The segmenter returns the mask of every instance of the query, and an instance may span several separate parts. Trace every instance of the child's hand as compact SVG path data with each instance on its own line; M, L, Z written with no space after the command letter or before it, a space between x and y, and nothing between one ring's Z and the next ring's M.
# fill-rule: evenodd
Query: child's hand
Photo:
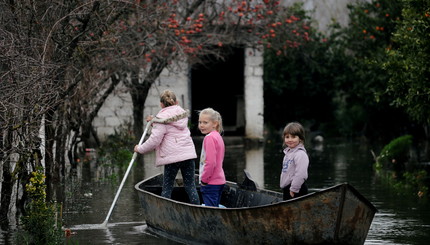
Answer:
M139 146L137 145L135 145L134 148L134 152L137 152L138 153L137 147Z
M153 115L148 115L146 118L147 123L148 122L150 121L155 117Z
M293 197L294 197L295 193L291 191L290 192L290 196Z

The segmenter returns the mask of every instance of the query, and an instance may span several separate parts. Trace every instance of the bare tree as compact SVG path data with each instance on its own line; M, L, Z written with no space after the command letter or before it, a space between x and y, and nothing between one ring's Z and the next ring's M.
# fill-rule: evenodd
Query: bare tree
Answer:
M288 49L297 47L310 39L307 33L308 25L305 20L294 16L295 9L280 6L280 1L265 0L261 1L213 0L209 1L198 0L188 1L177 0L175 1L129 1L124 6L123 15L104 31L102 39L114 46L105 57L112 57L108 61L114 61L121 70L129 75L129 79L123 81L129 89L133 104L134 132L137 139L141 135L143 126L143 109L149 90L164 69L168 69L175 65L180 68L180 62L191 64L204 62L203 58L209 55L222 59L227 47L262 47L270 49L276 49L279 55L284 54Z
M7 225L8 208L14 199L18 206L22 206L26 196L11 198L13 188L22 188L28 181L29 172L44 163L48 184L61 179L67 161L74 161L77 143L88 139L92 130L91 123L104 101L121 80L129 89L133 102L134 134L140 136L143 124L143 110L148 91L163 70L181 62L194 63L203 62L202 57L210 53L222 59L221 47L232 46L256 46L277 49L280 55L287 50L298 46L307 39L305 22L294 16L290 9L281 6L279 1L265 0L246 1L224 0L167 0L155 1L123 0L101 1L93 0L41 1L12 1L0 0L0 113L2 180L0 209L2 225ZM45 132L43 141L39 132L42 128ZM53 198L55 193L48 193L48 198ZM41 153L40 146L45 150Z
M90 47L80 41L82 34L74 32L72 23L80 22L83 26L88 25L92 15L99 10L100 4L96 1L91 1L78 5L79 1L70 1L66 3L46 1L0 1L0 8L0 92L0 110L1 150L2 181L0 210L2 216L0 220L3 228L8 225L9 207L11 203L22 207L26 197L12 197L13 188L23 189L28 180L29 172L42 165L42 156L44 161L48 181L51 182L54 178L58 179L64 163L64 153L69 145L68 138L79 122L69 119L76 114L72 113L71 102L82 88L81 84L88 73L84 69L86 61L79 57L79 51ZM42 141L39 132L43 124L45 131L44 152L39 152ZM89 101L86 97L81 99Z

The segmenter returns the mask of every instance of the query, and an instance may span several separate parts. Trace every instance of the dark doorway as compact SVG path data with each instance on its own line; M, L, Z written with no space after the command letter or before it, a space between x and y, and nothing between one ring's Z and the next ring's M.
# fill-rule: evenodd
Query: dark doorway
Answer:
M192 126L193 135L200 135L197 127L198 123L198 111L208 107L210 107L220 112L223 119L224 135L243 135L245 123L244 120L244 104L243 100L244 96L244 49L240 48L236 48L226 54L224 60L220 60L210 56L207 57L205 64L194 65L191 70L192 117Z

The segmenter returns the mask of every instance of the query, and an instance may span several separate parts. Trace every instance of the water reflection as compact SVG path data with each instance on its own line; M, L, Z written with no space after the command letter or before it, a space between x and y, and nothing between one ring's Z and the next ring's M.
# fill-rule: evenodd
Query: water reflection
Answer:
M316 191L343 182L348 182L377 207L378 211L373 221L365 244L410 244L414 245L427 244L430 238L430 213L428 200L418 200L414 197L401 195L375 177L372 167L373 162L368 145L358 142L335 142L325 141L323 146L311 145L307 147L310 158L309 176L308 185L311 191ZM64 199L63 216L66 227L84 224L101 224L106 216L127 166L128 162L123 163L123 168L98 163L93 155L89 154L85 160L75 168L69 168L66 186L62 190ZM155 154L147 154L137 160L126 182L110 219L108 229L96 230L78 230L68 241L73 244L176 244L169 240L147 233L134 185L143 179L162 172L163 168L154 166ZM247 169L260 187L279 191L279 178L283 154L280 144L267 141L263 147L246 148L243 144L235 142L226 146L226 154L224 168L228 180L240 182L243 178L243 170ZM110 181L114 175L117 182Z
M430 237L429 212L426 207L427 202L423 201L418 206L415 199L403 198L393 191L388 191L387 187L379 183L372 170L372 158L370 154L370 150L366 144L346 142L327 142L323 144L308 146L310 161L308 185L311 191L316 191L339 183L346 182L350 183L375 205L379 210L374 219L365 244L422 244L426 243ZM81 230L71 240L86 243L91 239L91 244L103 244L107 243L126 244L172 244L168 240L145 233L145 225L141 216L136 193L133 185L142 179L162 172L163 168L154 166L155 154L145 154L142 160L136 163L129 178L124 187L110 221L109 230ZM68 199L65 220L69 224L98 223L102 222L114 197L117 185L96 181L104 178L114 173L121 179L125 170L104 166L98 166L96 161L89 161L87 165L84 164L76 169L74 184L82 188L82 193ZM260 187L279 191L279 180L280 170L283 154L280 144L267 142L264 147L247 148L242 144L235 143L226 146L226 154L224 166L227 179L240 182L243 178L243 169L247 170ZM84 195L91 192L92 196Z
M264 152L263 147L257 147L259 148L255 148L249 149L245 151L246 159L246 169L250 174L255 182L257 183L259 187L263 187L263 189L265 185L264 178Z

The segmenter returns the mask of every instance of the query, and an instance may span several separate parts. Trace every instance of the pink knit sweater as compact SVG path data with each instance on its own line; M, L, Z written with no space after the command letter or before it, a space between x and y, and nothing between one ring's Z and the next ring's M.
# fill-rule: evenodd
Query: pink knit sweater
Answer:
M199 177L201 182L212 185L221 185L226 183L225 175L223 169L223 163L225 151L225 147L224 142L218 131L213 131L206 135L203 141L203 145L200 159L199 170L200 174Z

